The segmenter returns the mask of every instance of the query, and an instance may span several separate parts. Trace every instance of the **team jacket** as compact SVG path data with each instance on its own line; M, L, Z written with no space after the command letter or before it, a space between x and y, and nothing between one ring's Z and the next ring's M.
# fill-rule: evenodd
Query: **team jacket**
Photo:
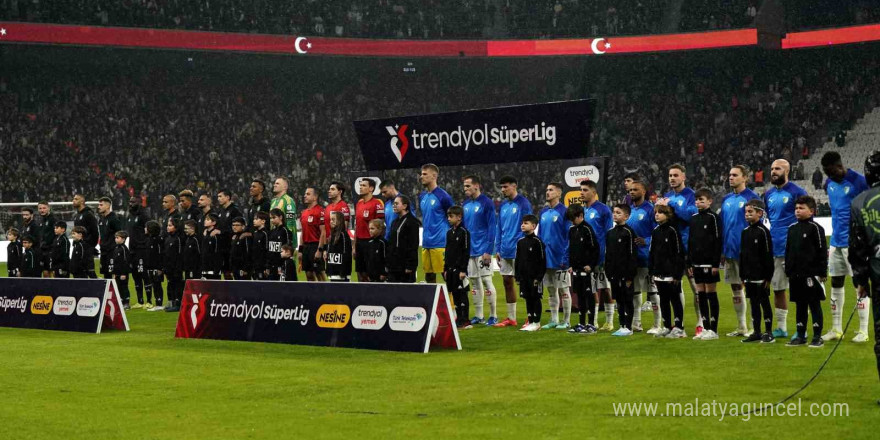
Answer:
M569 245L568 236L568 232L572 222L566 219L566 207L561 202L552 208L545 205L539 216L539 227L538 231L539 237L544 245L547 269L560 270L567 270L569 266L568 249Z
M130 273L131 253L127 246L124 244L117 244L114 250L110 263L110 270L113 275L127 275Z
M590 266L591 270L595 270L599 262L599 257L600 249L595 232L588 222L584 221L581 224L570 227L568 232L569 242L569 260L573 271L578 273L583 272L585 266Z
M772 237L768 229L764 226L763 222L759 222L748 226L741 232L739 254L740 272L740 276L743 281L771 281L774 271L774 263Z
M722 249L723 245L721 223L718 215L708 209L699 212L690 218L689 226L688 263L692 266L710 266L714 268L719 268L722 254Z
M397 218L392 225L392 232L387 254L387 265L389 272L403 272L408 269L415 272L418 266L419 228L421 225L418 219L410 212L405 215ZM445 234L443 238L445 242Z
M446 238L446 245L444 259L444 273L453 272L467 273L469 258L470 232L461 224L458 226L452 227L447 231ZM449 274L446 278L449 279Z
M282 225L271 230L268 236L268 251L266 255L266 266L270 271L270 273L275 273L281 265L281 246L288 244L292 245L291 238L291 233L289 229Z
M247 222L248 231L253 231L257 229L253 225L253 221L257 212L263 211L267 213L270 211L270 202L267 198L263 197L259 201L252 199L249 205L248 210Z
M216 275L222 273L223 257L221 245L221 235L213 235L212 232L216 229L206 230L202 240L201 253L201 266L202 274Z
M858 195L852 202L850 219L849 244L849 254L848 259L853 271L853 281L856 286L864 286L868 289L870 280L871 293L880 291L880 258L875 251L880 245L880 207L880 187L875 186ZM875 295L875 301L879 297Z
M20 275L23 264L23 248L20 241L11 241L7 247L7 268L9 277L15 277Z
M671 222L667 221L666 223L657 226L652 233L651 246L649 256L649 272L651 276L665 278L672 278L676 280L680 280L684 272L685 266L685 253L679 231Z
M800 220L788 228L785 256L785 272L788 277L807 277L814 276L825 277L827 273L828 253L824 229L811 218L806 220Z
M522 221L522 217L528 214L532 214L532 207L530 202L522 194L518 194L512 200L504 199L500 206L496 231L495 242L495 252L501 255L502 258L509 259L515 258L517 241L524 235L520 228Z
M147 249L145 255L144 262L146 270L162 270L163 266L163 257L162 253L164 246L163 239L159 236L147 236Z
M50 268L53 270L69 271L70 242L66 235L62 234L56 236L53 242L50 257Z
M347 228L340 234L331 234L328 240L327 274L330 276L342 277L347 279L350 276L352 268L352 240Z
M55 238L54 230L54 226L56 222L54 215L51 212L45 216L40 215L39 238L34 240L39 241L40 248L44 256L46 255L50 255L53 242Z
M387 250L387 241L382 236L371 238L368 243L368 249L369 253L366 260L367 266L367 272L371 281L378 282L381 276L387 276L386 258Z
M201 242L196 235L186 237L182 263L183 271L190 276L201 277Z
M96 216L91 208L86 205L82 210L77 213L74 218L74 226L82 226L86 228L86 233L83 238L84 245L90 249L94 249L98 244L99 238L98 221Z
M689 220L691 216L697 213L697 209L695 203L695 194L694 190L688 187L684 187L681 192L676 193L673 189L663 195L668 199L668 204L674 211L675 215L675 219L670 221L675 223L681 237L684 247L685 254L688 249L686 246L688 242L689 230Z
M293 258L282 258L280 269L280 281L297 281L296 268L296 264Z
M179 232L174 233L169 235L165 238L163 252L163 269L166 275L170 278L178 278L183 270L183 247L184 241Z
M126 220L126 230L129 235L129 243L132 250L136 252L144 250L148 247L147 236L146 238L145 227L148 218L144 210L139 207L129 210Z
M75 278L86 278L90 268L87 264L94 264L92 255L84 241L86 240L81 240L79 241L75 241L72 246L72 254L69 265L71 275Z
M250 235L238 234L234 234L231 239L230 258L230 269L236 274L240 274L243 272L251 273L251 250L253 246L253 237Z
M31 236L33 240L33 244L32 249L39 249L40 247L41 233L40 226L35 219L30 220L27 224L23 223L19 229L21 230L20 239L27 235Z
M463 206L463 225L473 234L469 234L471 242L470 245L470 257L478 257L484 254L495 255L495 240L497 232L497 219L493 202L485 194L481 194L477 198L468 200Z
M100 250L101 254L110 257L115 246L115 233L124 229L123 223L114 212L111 211L107 216L101 216L98 220L98 231L100 239Z
M33 249L23 249L22 259L21 274L22 277L32 277L37 278L41 277L41 269Z
M515 277L519 284L542 280L546 270L546 257L544 243L533 233L526 234L518 240L516 249L515 266Z
M608 232L606 238L606 249L605 272L608 278L614 280L634 280L638 267L638 249L635 243L636 234L630 226L625 225L617 225Z
M268 268L267 263L269 236L267 231L264 229L254 229L251 253L251 266L254 272L266 270Z

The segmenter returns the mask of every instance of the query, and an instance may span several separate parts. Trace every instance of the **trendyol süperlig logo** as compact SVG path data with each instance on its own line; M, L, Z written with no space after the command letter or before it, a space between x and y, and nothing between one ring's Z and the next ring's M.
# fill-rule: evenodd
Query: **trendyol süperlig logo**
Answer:
M426 148L454 148L463 147L466 152L472 146L505 145L512 149L520 142L543 142L548 146L554 146L556 142L556 127L542 122L531 127L524 128L492 127L485 123L481 128L463 129L460 125L454 131L422 132L413 129L408 137L406 132L410 125L406 124L385 127L387 132L391 136L389 144L391 149L398 161L402 162L411 144L414 149L418 150Z

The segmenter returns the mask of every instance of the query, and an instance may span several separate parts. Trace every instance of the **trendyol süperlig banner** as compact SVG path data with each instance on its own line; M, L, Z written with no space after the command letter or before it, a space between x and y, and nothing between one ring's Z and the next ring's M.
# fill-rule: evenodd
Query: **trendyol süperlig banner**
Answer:
M90 279L9 278L0 278L0 326L8 327L100 333L102 329L113 330L130 330L114 280Z
M401 117L373 120L355 121L354 125L367 170L417 168L426 163L433 163L440 166L535 161L578 158L587 156L595 102L591 100L570 101Z
M187 280L175 337L265 342L400 351L427 352L431 346L461 349L457 331L451 318L452 312L442 286L434 284L279 282L261 281L223 281Z

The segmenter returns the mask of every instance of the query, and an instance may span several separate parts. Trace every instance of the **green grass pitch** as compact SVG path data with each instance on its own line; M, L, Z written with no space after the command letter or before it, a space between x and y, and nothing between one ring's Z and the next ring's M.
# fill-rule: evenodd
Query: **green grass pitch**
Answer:
M848 405L848 416L808 416L721 417L721 413L692 417L663 415L667 403L693 404L695 400L739 405L752 402L775 402L791 393L812 376L834 345L818 349L784 347L784 343L748 345L724 336L718 341L657 340L644 334L618 339L606 333L584 337L553 330L527 334L512 329L476 328L461 332L463 350L414 354L273 344L174 339L176 314L136 310L128 313L131 332L108 332L101 335L0 328L0 439L301 439L462 438L466 439L659 438L874 438L880 417L880 392L871 344L844 342L819 378L800 395L802 412L808 412L811 404L835 403ZM614 403L660 403L657 415L650 417L615 417ZM720 333L735 328L729 288L722 284ZM693 331L693 309L688 300L685 317L688 334ZM856 301L849 285L844 318L848 317ZM847 336L851 337L859 322L854 318ZM794 329L794 311L789 314L788 329ZM519 304L519 321L524 320L524 305ZM497 289L502 287L500 276L494 276ZM826 322L831 325L826 301ZM643 315L648 324L651 312Z

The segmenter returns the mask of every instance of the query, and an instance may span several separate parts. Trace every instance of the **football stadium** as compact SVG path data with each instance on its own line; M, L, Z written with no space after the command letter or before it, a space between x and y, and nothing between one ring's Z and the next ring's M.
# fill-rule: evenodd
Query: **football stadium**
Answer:
M168 0L72 1L0 0L0 395L0 439L646 438L662 436L730 438L871 438L880 416L880 255L880 6L876 1L712 0L294 0Z

